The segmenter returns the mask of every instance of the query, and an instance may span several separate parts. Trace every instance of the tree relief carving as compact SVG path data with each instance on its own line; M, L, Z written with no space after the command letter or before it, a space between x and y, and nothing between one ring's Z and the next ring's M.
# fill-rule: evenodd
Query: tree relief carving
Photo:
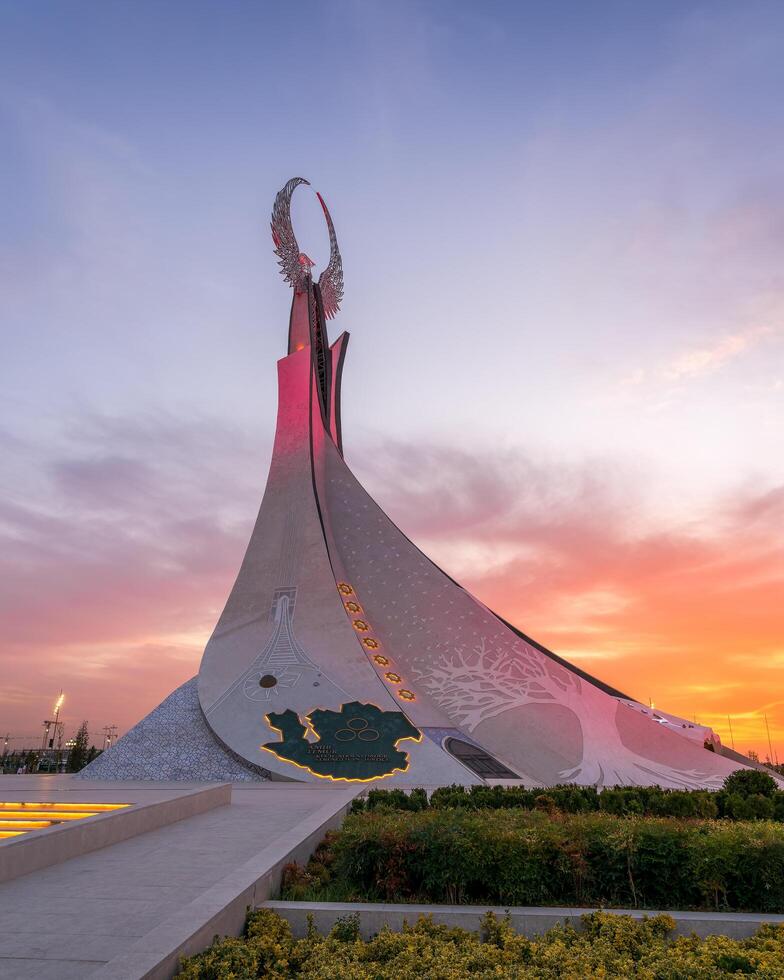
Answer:
M583 735L583 757L578 765L558 772L559 780L589 785L649 785L658 782L668 785L719 787L722 778L698 769L673 767L654 762L624 747L620 740L615 718L618 702L519 640L507 643L481 637L473 646L460 645L440 652L431 662L420 660L413 665L413 672L419 686L464 730L471 733L485 721L513 709L536 703L557 703L567 705L577 716Z

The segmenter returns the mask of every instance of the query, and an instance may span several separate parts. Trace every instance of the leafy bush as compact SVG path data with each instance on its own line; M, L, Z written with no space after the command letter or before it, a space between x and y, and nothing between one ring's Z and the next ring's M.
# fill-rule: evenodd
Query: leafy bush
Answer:
M328 936L322 937L311 931L306 939L294 940L288 924L269 909L251 912L244 939L217 940L202 954L182 961L183 980L247 980L258 977L302 977L311 980L412 980L426 976L430 980L457 980L468 976L498 980L578 978L636 978L648 980L682 980L699 977L709 980L746 974L772 979L784 977L784 926L763 926L753 938L738 941L721 937L669 939L675 924L669 916L661 915L640 920L600 911L583 917L581 930L559 925L532 941L516 933L508 922L487 914L479 934L435 924L427 916L398 933L385 929L365 943L352 926L340 921Z
M366 813L350 815L328 844L319 849L307 868L286 874L282 894L288 899L325 898L352 900L416 901L440 903L489 903L501 905L595 905L641 908L700 908L784 913L784 828L772 822L741 823L615 816L607 813L554 814L544 810L474 810L463 808L401 812L378 807Z
M718 816L718 807L715 794L701 790L686 791L674 790L665 790L658 787L635 787L633 788L610 788L603 790L599 796L599 806L602 811L622 815L640 815L662 817L695 818L709 819Z
M497 809L516 808L529 809L541 808L541 803L537 806L537 798L544 795L552 799L555 809L569 813L594 811L599 808L598 795L595 787L582 787L573 785L555 786L544 790L513 786L494 786L478 785L467 788L459 785L440 787L433 791L429 804L432 808ZM384 791L376 791L379 795L376 799L376 806L382 803ZM368 809L374 806L368 801Z
M503 809L543 810L552 813L586 813L599 811L626 816L631 815L701 819L751 820L756 819L784 821L784 794L771 776L758 770L738 770L727 778L724 788L719 793L702 790L670 790L659 787L630 787L606 788L599 792L593 787L566 785L537 789L528 789L522 786L451 786L436 788L429 799L424 789L415 789L409 794L400 789L370 791L366 798L357 798L352 805L352 812L357 813L384 808L417 812L428 809L494 810Z
M372 789L368 792L366 800L360 798L353 800L351 812L360 812L366 809L374 809L378 807L410 811L419 811L428 807L428 798L425 789L413 789L409 794L400 789L382 790Z
M717 801L722 817L732 820L748 820L773 819L776 812L776 800L761 794L754 794L745 796L738 793L729 793L723 792L718 795Z
M767 797L773 797L778 791L776 780L770 774L754 769L739 769L728 776L724 783L724 789L727 793L739 795L745 797L756 795Z

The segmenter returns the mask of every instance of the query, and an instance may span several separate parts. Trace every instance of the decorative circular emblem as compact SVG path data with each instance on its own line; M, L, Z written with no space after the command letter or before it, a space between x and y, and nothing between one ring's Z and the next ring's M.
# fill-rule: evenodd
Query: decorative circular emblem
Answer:
M408 701L412 701L416 699L414 693L409 690L405 689L398 690L398 696L402 699Z
M385 673L385 677L388 681L392 683L397 684L401 683L402 678L399 674L392 672Z
M293 667L268 668L258 671L254 671L245 676L242 683L242 690L246 699L255 702L268 702L273 698L277 698L280 694L296 685L302 675L302 669Z
M337 741L344 742L348 742L357 739L364 741L377 741L380 737L380 733L377 729L369 727L369 723L366 719L359 717L350 719L346 724L346 727L336 731L334 736Z
M361 632L365 632L369 630L369 624L365 621L361 619L357 619L353 621L353 625L356 630Z
M353 595L354 591L352 587L346 583L342 582L338 584L338 590L344 595Z
M388 658L382 655L378 654L373 657L374 662L381 666L387 666L390 662Z
M361 607L357 602L353 601L347 601L345 604L345 608L351 613L359 613L362 611Z
M366 637L361 640L365 646L370 649L377 649L380 645L379 641L374 638L370 637Z

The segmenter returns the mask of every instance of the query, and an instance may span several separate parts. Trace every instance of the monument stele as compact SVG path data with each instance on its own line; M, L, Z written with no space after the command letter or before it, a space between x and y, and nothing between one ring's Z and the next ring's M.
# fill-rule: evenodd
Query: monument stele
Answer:
M282 275L293 290L286 355L278 361L278 418L269 474L260 510L238 576L204 653L198 676L188 681L79 775L87 779L288 780L313 782L362 781L409 785L472 784L490 780L517 781L527 784L650 785L685 788L718 788L729 773L750 761L726 748L710 729L644 705L555 655L493 612L440 569L408 539L357 481L344 459L341 411L341 381L349 336L345 331L330 344L326 324L337 315L343 296L343 269L333 222L320 194L330 242L330 261L315 281L312 261L299 250L291 220L291 194L308 180L293 178L276 195L272 213L272 236Z

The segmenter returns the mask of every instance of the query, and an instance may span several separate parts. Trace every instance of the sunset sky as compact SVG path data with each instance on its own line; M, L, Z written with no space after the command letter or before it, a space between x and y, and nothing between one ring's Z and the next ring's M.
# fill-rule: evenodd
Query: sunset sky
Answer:
M276 359L284 355L291 293L277 273L267 225L273 196L290 176L307 176L330 204L343 254L347 296L331 331L353 334L343 379L346 460L396 523L445 569L495 610L549 647L632 696L712 726L739 749L768 754L765 714L779 761L784 758L784 10L780 0L505 2L332 0L318 3L0 0L0 731L34 744L62 686L67 737L85 717L94 733L110 723L125 731L195 670L239 566L263 491L274 428ZM323 265L328 245L314 193L298 190L294 216L301 248Z

